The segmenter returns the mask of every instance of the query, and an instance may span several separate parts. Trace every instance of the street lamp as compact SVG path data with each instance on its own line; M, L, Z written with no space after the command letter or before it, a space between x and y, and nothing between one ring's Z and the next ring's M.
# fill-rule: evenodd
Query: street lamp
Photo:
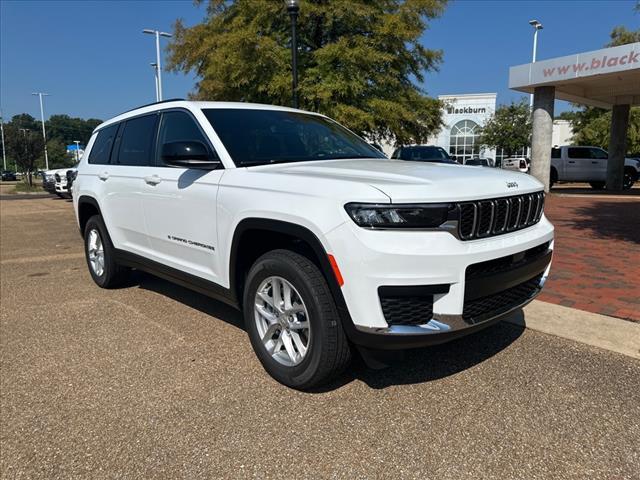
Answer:
M534 29L533 46L532 63L536 63L537 45L537 39L538 31L543 29L543 25L537 20L533 19L528 22ZM530 94L530 107L534 106L533 105L533 94Z
M296 24L299 11L299 5L297 0L286 0L286 5L291 21L291 43L292 65L292 102L294 108L298 108L298 98L297 85L298 81L297 66L297 43Z
M41 92L35 92L31 94L39 97L42 128L44 144L45 168L47 170L49 170L48 158L47 145L45 125L43 105L43 96L49 96L49 94Z
M158 76L157 63L153 62L149 64L154 70L155 85L156 91L156 102L160 101L159 93Z
M162 101L162 90L161 69L160 46L160 36L168 38L172 37L172 35L168 33L156 30L150 29L144 29L143 33L155 35L156 43L156 66L155 66L157 78L157 101Z
M76 159L78 163L80 161L79 152L79 147L80 141L76 140L72 141L76 144Z
M0 127L1 141L3 156L3 170L7 170L6 159L6 155L4 137L3 118L1 110L0 111Z

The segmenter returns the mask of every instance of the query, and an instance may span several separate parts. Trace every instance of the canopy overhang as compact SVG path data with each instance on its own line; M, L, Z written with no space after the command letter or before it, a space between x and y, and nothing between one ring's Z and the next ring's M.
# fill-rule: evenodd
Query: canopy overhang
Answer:
M555 98L581 104L605 108L610 108L614 105L640 105L640 42L572 55L511 67L509 73L509 89L533 94L536 87L547 86L555 86Z

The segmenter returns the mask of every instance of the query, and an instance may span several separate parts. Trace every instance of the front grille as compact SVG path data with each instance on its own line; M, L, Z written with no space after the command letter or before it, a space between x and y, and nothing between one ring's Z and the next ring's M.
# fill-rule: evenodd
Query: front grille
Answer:
M469 301L465 301L463 311L463 319L470 323L475 323L481 321L486 318L492 317L508 311L524 303L532 297L538 289L543 274L541 273L526 281L500 292L482 297Z
M529 263L533 262L545 254L549 248L550 242L546 242L535 247L529 249L523 252L469 265L466 270L466 280L471 280L480 277L502 272L525 265Z
M385 319L389 325L420 325L428 323L433 317L433 295L427 295L425 296L404 296L396 297L390 296L380 297L380 301Z
M56 182L60 182L61 178L59 174L57 173L54 175L55 179Z
M528 227L537 223L542 215L544 204L544 195L542 191L533 193L496 199L459 203L459 237L463 240L469 240L498 235Z

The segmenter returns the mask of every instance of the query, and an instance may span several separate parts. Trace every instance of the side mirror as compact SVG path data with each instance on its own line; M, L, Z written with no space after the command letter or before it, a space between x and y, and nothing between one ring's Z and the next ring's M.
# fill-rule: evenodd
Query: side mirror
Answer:
M170 165L187 168L193 168L214 169L219 167L221 162L210 153L208 148L202 142L196 141L178 141L163 144L161 150L161 157L164 162Z

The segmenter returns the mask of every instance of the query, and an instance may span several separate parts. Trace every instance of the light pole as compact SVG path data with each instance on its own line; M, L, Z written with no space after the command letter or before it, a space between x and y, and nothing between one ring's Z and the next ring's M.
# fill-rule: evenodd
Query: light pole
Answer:
M43 104L43 96L49 96L49 94L41 92L35 92L31 94L39 97L41 117L43 137L44 142L45 170L49 170L48 157L47 146L46 135L44 115Z
M151 65L151 66L154 70L155 83L156 93L156 102L160 101L159 93L158 76L157 63L153 62L149 64Z
M168 33L157 30L149 29L144 29L143 33L155 35L156 45L156 66L155 66L157 74L157 97L158 101L162 101L162 90L161 67L160 42L160 36L168 38L172 37L172 35Z
M537 45L537 41L538 31L543 29L543 25L537 20L533 19L528 22L534 29L533 46L532 59L532 63L536 63ZM533 105L533 94L530 94L530 109Z
M292 65L292 103L294 108L298 108L298 97L297 86L298 82L297 61L297 39L296 26L299 9L299 5L297 0L286 0L287 11L288 11L291 21L291 43Z
M76 140L74 141L73 141L76 145L76 159L78 163L80 161L79 152L79 147L80 141Z
M1 141L3 156L3 170L7 170L6 159L6 155L4 138L3 119L2 113L0 109L0 129Z

